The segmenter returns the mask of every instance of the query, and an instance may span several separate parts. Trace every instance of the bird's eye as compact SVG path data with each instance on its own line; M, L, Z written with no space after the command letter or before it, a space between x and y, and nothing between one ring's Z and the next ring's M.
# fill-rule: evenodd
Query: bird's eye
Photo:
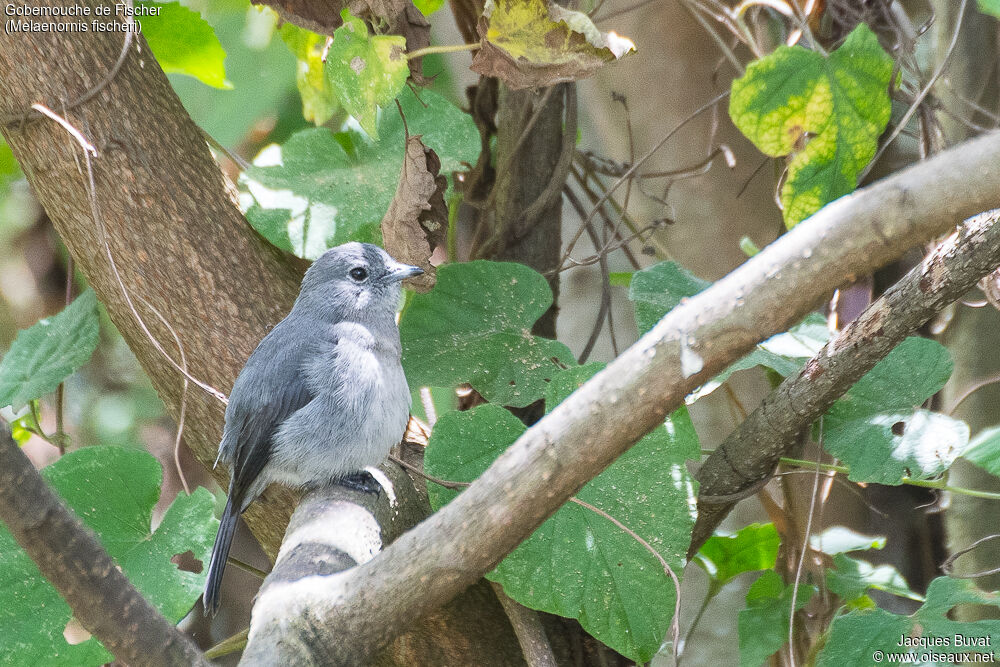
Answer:
M356 267L350 270L349 275L352 279L358 282L365 280L368 276L368 272L362 267Z

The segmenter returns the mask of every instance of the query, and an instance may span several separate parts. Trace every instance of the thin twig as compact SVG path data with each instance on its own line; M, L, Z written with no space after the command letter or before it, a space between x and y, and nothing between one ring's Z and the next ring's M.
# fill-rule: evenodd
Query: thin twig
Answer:
M658 141L656 145L652 148L634 164L602 195L586 217L584 222L590 222L596 213L598 208L605 203L618 188L629 180L643 164L647 162L662 146L689 122L714 105L728 97L730 91L726 91L699 107L681 121ZM560 265L564 263L572 251L573 247L585 230L582 225L567 247Z
M501 585L496 582L490 582L492 588L509 620L521 647L523 656L528 667L554 667L558 664L539 618L538 612L522 605L506 594Z
M804 568L806 556L811 549L810 538L819 486L822 451L822 429L823 417L819 421L820 442L818 443L816 463L813 479L813 484L810 496L810 502L803 534L802 544L794 576L789 616L788 644L789 648L789 659L791 667L795 667L794 634L797 596Z
M173 458L176 470L186 495L190 495L190 489L180 461L180 450L185 421L188 384L187 375L183 378L180 401L179 416L177 422L173 452ZM183 345L175 330L161 313L150 303L140 295L138 298L155 314L172 335L179 352L182 367L186 375L187 363Z
M968 0L961 0L956 19L956 24L947 50L930 79L922 88L888 137L859 176L858 181L862 181L867 175L887 149L900 133L926 97L930 92L935 83L942 75L955 49L961 29L962 23Z

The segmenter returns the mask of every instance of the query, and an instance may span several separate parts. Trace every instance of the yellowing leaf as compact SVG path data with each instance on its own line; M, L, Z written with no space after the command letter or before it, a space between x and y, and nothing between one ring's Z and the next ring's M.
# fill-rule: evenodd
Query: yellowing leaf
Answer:
M377 108L387 106L399 93L405 84L409 71L405 54L406 39L400 36L369 36L368 29L364 21L353 16L346 9L342 11L343 25L335 31L333 41L327 55L325 71L328 80L342 105L371 137L377 139Z
M856 189L858 176L875 154L878 137L884 129L890 116L889 83L893 67L892 60L880 46L876 37L865 24L860 24L841 46L827 57L799 46L783 47L750 64L745 75L732 83L729 112L736 126L765 154L773 156L793 155L781 193L786 226L790 228L832 201Z
M635 49L633 42L614 33L602 34L584 13L566 9L545 0L487 0L478 28L483 43L473 60L471 69L480 74L497 77L514 89L544 86L585 78L607 63L615 61Z
M326 122L339 107L336 96L325 75L322 54L326 39L325 37L290 23L284 23L280 30L281 37L297 60L296 83L302 99L304 118L318 126Z

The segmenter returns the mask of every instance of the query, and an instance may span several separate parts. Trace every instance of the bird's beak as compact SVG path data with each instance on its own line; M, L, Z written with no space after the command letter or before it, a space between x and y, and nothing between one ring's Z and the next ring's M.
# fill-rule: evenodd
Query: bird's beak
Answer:
M401 281L408 278L423 274L424 270L416 266L408 265L397 263L390 272L389 277L390 281Z

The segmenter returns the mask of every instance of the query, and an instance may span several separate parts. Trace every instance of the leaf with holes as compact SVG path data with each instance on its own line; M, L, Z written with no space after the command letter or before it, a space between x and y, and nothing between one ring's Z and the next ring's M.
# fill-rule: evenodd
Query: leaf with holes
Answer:
M344 9L341 14L344 24L335 30L326 58L325 71L329 84L346 111L352 115L372 138L378 139L377 116L378 108L388 106L402 90L409 73L405 52L406 42L404 37L396 35L370 35L364 20L351 16L349 9Z
M172 623L186 616L202 591L206 572L183 571L176 563L186 556L207 564L218 524L214 516L214 499L206 489L199 487L191 496L178 495L154 532L151 528L152 510L160 495L162 471L155 458L140 450L102 446L73 451L42 470L42 475L66 503L95 534L133 584ZM34 664L79 666L98 665L114 660L95 638L71 646L62 635L72 616L71 609L40 573L4 527L0 527L0 665Z
M262 152L241 178L246 190L241 199L248 220L255 229L277 247L307 259L314 259L331 247L351 240L380 242L379 224L396 191L404 155L404 127L398 113L382 116L379 127L382 139L376 143L357 131L333 133L324 128L308 129L295 134L282 145L271 145ZM475 163L480 149L480 138L471 117L440 96L425 89L418 100L410 91L399 97L411 135L420 134L423 141L441 160L441 174L463 170L465 164Z
M823 419L823 447L850 467L849 480L887 484L901 484L904 475L915 479L926 479L942 473L965 451L969 441L969 429L965 423L941 414L915 408L943 387L951 373L952 363L947 350L936 341L911 336L902 342L832 406Z
M577 619L591 635L637 662L649 662L666 637L674 610L675 588L659 559L605 516L574 503L567 503L543 524L487 577L502 584L506 593L528 607ZM695 515L695 484L684 463L699 456L701 446L685 408L679 409L665 423L637 443L578 493L577 498L603 511L643 538L680 576ZM526 429L518 419L497 405L487 404L466 412L447 412L435 425L425 459L428 474L451 480L473 481ZM547 407L554 407L604 365L590 364L567 370L554 379L546 398ZM428 483L432 505L438 509L456 496L456 492Z
M793 154L781 192L785 223L790 228L828 203L855 190L860 174L874 156L879 136L885 128L890 116L889 84L894 63L880 46L874 33L862 22L848 37L844 43L827 57L799 46L780 46L772 53L750 64L743 76L732 82L729 112L735 125L764 153L775 157Z
M77 370L90 358L97 344L99 325L96 295L89 288L57 315L41 320L27 330L22 330L0 363L0 407L10 405L16 413L29 402L55 390L61 382Z
M949 655L980 652L992 656L993 648L1000 644L1000 620L956 621L947 617L954 607L965 604L1000 607L1000 593L977 590L971 581L940 577L930 583L924 604L910 616L897 615L881 609L862 609L835 617L830 627L828 638L818 657L817 664L821 667L830 667L855 664L871 664L871 656L900 645L900 638L915 638L898 651L906 652L910 646L920 647L916 637L953 639L948 645L933 645L933 652ZM959 635L967 641L958 644L953 640ZM963 660L964 665L972 660Z
M401 317L400 324L404 368L409 382L416 386L454 386L468 382L490 402L511 406L523 407L544 396L548 385L565 367L577 364L570 350L560 342L532 335L530 329L552 304L552 293L545 279L535 271L521 264L482 261L446 265L439 268L437 283L431 292L414 296Z
M196 12L176 2L158 3L154 4L159 11L156 16L145 16L140 19L142 34L163 70L168 73L179 73L194 77L212 87L226 89L233 87L227 80L224 63L226 55L212 27Z

